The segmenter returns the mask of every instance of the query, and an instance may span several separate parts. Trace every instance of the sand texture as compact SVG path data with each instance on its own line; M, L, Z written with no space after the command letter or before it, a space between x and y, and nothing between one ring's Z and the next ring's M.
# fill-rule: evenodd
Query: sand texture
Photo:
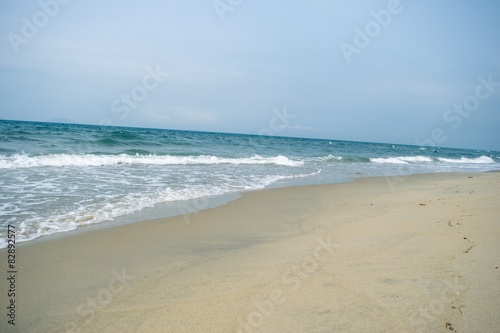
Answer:
M189 215L37 240L17 247L18 277L16 327L8 326L5 314L0 322L0 332L329 332L500 332L500 173L469 173L370 178L344 184L294 187L251 192L228 204ZM3 277L0 283L3 300L8 281ZM1 264L6 267L6 250L1 250Z

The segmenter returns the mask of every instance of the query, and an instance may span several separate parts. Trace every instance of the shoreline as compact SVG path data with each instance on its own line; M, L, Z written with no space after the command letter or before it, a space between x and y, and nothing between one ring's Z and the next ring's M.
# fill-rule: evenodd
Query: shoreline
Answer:
M240 332L285 330L303 332L323 328L352 332L362 330L383 331L387 329L412 332L440 330L447 325L460 331L475 324L486 329L500 325L495 317L500 309L498 298L500 288L490 282L498 278L498 244L493 237L499 230L497 202L500 180L498 172L486 173L460 173L361 178L347 183L285 187L246 192L240 198L223 205L186 215L110 227L24 242L17 247L20 269L18 323L26 331L42 331L65 332L77 327L80 331L173 332L188 330ZM6 252L3 248L0 253L4 263ZM6 327L4 318L0 327Z
M326 186L352 183L359 180L377 178L385 178L390 188L399 183L402 179L413 176L440 175L448 175L476 173L500 172L500 170L489 170L491 171L471 172L466 171L423 173L404 175L369 176L354 178L338 182L324 183L312 183L296 184L294 183L263 188L240 192L230 192L208 198L199 198L178 202L171 202L159 204L160 208L154 207L149 207L141 211L128 215L118 217L112 220L98 223L80 226L76 229L70 230L44 235L25 241L19 242L18 245L22 246L35 242L46 241L50 241L64 237L76 235L89 232L96 232L110 228L118 227L130 224L142 223L155 220L166 219L181 217L185 220L187 216L193 215L206 210L223 206L235 200L239 200L248 193L258 192L286 188L297 188L311 186ZM1 251L6 248L0 248ZM143 212L150 211L151 213Z
M130 224L142 223L157 220L181 217L185 220L187 216L199 213L203 211L223 206L235 200L239 200L248 193L272 190L286 188L291 188L307 186L326 186L340 184L350 183L359 179L385 177L383 176L365 176L367 177L354 178L337 182L326 183L306 182L302 184L291 183L286 182L282 185L273 185L265 188L234 192L229 192L214 196L191 199L177 202L169 202L157 204L155 207L148 207L143 210L127 215L117 217L112 220L86 225L80 226L75 229L58 232L40 236L29 240L23 241L17 244L21 246L38 242L46 241L50 241L70 236L74 236L82 233L95 232L106 229L124 226ZM7 248L0 248L1 251ZM408 177L406 175L398 177Z

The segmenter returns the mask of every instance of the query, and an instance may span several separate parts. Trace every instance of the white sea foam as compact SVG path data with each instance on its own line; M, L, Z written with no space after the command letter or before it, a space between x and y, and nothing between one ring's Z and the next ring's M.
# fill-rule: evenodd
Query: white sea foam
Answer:
M136 193L127 195L118 201L107 198L102 198L103 202L99 204L94 203L86 206L82 206L73 211L56 214L54 214L47 219L36 217L29 218L20 223L17 232L16 241L20 242L32 240L42 236L74 230L82 226L99 223L111 220L118 217L134 213L163 202L172 202L200 198L198 197L218 195L224 193L224 189L215 187L211 187L210 189L197 186L196 188L173 191L169 187L165 190L139 194ZM0 248L4 248L6 244L0 240Z
M308 160L320 162L338 161L344 160L343 159L343 157L330 154L326 156L325 156L309 158Z
M90 167L114 165L171 165L204 164L208 165L221 164L232 164L237 165L244 164L249 165L253 164L257 165L270 164L288 166L301 166L305 162L292 160L285 156L280 155L271 157L264 157L257 155L251 157L235 158L226 158L222 157L205 155L197 156L145 155L128 155L124 154L116 155L96 155L84 154L80 155L68 154L56 154L33 156L29 156L25 154L17 154L10 156L0 155L0 169L34 168L35 167Z
M441 162L452 163L473 164L488 164L495 163L495 162L491 157L485 156L484 155L477 158L471 158L473 159L463 157L459 159L439 158L437 159Z
M32 240L42 236L74 230L82 226L100 223L112 220L118 217L135 213L147 208L153 207L157 204L171 202L184 202L192 199L215 196L233 192L261 189L279 181L296 178L300 178L319 174L321 170L309 173L290 175L278 175L261 177L255 176L248 177L249 182L234 182L218 185L194 185L182 189L160 188L152 191L136 193L130 193L117 199L112 195L100 195L99 201L81 205L69 212L55 212L48 218L35 216L29 217L19 224L16 235L16 242L22 242ZM6 247L6 243L3 237L0 241L0 248Z
M425 156L402 156L404 157L400 157L378 158L370 158L370 161L376 163L382 163L401 164L417 163L426 162L433 162L432 158Z
M370 161L376 163L404 164L419 163L439 162L446 163L476 164L486 164L497 163L490 157L484 155L476 158L467 158L463 157L459 159L455 159L440 157L433 159L431 157L423 156L407 156L399 157L377 158L370 158Z
M279 181L290 179L298 178L302 178L316 175L321 173L321 168L317 171L305 174L292 175L284 176L276 175L278 176L267 176L260 180L259 188L264 188L270 185ZM249 190L254 189L256 188L248 187Z

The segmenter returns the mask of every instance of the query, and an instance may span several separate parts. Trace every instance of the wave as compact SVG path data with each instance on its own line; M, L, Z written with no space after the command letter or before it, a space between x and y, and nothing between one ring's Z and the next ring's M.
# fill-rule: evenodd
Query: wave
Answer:
M97 141L98 144L105 147L109 147L118 146L122 144L118 141L114 139L110 138L105 138L107 139L102 139Z
M376 158L372 158L348 156L336 156L331 154L326 156L320 157L316 157L307 159L307 161L315 162L334 163L383 163L404 164L422 162L430 162L434 161L429 157L421 156L408 156L398 157Z
M341 161L345 158L341 156L337 156L330 154L326 156L324 156L311 158L309 159L310 161L321 162L336 162Z
M283 176L279 175L275 176L268 176L261 179L261 183L260 188L263 188L279 181L297 178L303 178L312 176L320 174L323 171L320 169L318 170L313 172L302 174L289 175ZM252 189L257 188L254 186L256 185L247 187L247 189Z
M0 169L34 168L35 167L90 167L120 165L179 165L198 164L212 165L216 164L251 165L257 165L270 164L286 166L302 166L304 162L290 159L284 156L280 155L272 157L264 157L257 155L251 157L235 158L227 158L210 155L192 156L152 155L128 155L124 154L116 155L99 155L83 154L79 155L69 154L51 154L47 155L31 156L24 154L17 154L10 156L0 156Z
M134 149L118 155L112 155L104 153L86 154L54 154L31 156L25 153L8 156L0 154L0 169L11 169L45 167L92 167L122 165L222 165L274 165L295 167L311 163L315 165L342 163L412 164L446 163L479 164L487 164L498 163L492 158L484 155L476 158L470 158L462 157L458 159L440 157L418 156L403 156L371 158L329 155L301 159L297 158L293 159L282 155L267 157L256 155L249 157L224 157L212 155L160 155L152 154L146 150Z
M112 147L114 146L129 145L132 141L135 145L140 144L146 144L149 142L144 141L142 137L138 135L132 133L121 131L116 131L109 133L109 135L103 138L94 141L95 144L104 146L105 147Z
M112 138L114 139L129 140L142 140L142 136L140 135L125 131L114 131L110 133Z
M425 156L404 156L403 157L399 157L377 158L372 158L368 159L372 162L377 163L382 163L401 164L417 163L426 162L433 162L433 159L429 157Z
M370 161L374 163L404 164L425 163L437 162L446 163L452 163L475 164L486 164L497 163L490 157L484 155L476 158L468 158L462 157L459 159L446 158L442 157L433 158L426 156L408 156L398 157L376 158L370 158Z
M371 161L368 158L356 156L339 156L330 154L326 156L325 156L306 158L305 161L315 163L367 163Z
M497 163L490 157L486 156L482 156L477 158L471 158L473 159L463 157L459 159L440 158L436 158L441 162L452 163L457 163L478 164L486 164Z
M193 211L204 208L188 202L189 200L212 197L242 191L262 189L276 182L311 176L321 173L321 169L313 172L290 175L275 175L263 177L258 176L252 177L250 183L229 183L217 185L194 185L181 189L173 189L169 187L140 193L130 193L116 201L113 197L103 197L102 202L82 206L68 212L56 212L48 218L35 216L25 219L19 226L16 241L21 242L29 241L43 236L65 232L77 229L83 226L102 223L122 216L136 213L146 208L152 208L159 204L166 203L172 204L175 210L174 215L184 214ZM8 246L5 237L0 237L0 249Z

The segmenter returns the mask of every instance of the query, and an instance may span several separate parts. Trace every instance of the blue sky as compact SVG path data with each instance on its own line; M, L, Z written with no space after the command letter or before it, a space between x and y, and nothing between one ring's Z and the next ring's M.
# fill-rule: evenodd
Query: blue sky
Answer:
M277 135L500 150L500 19L500 2L492 0L468 1L393 0L387 1L268 1L244 0L136 1L26 0L2 2L0 8L0 118L42 121L68 121L80 123Z

